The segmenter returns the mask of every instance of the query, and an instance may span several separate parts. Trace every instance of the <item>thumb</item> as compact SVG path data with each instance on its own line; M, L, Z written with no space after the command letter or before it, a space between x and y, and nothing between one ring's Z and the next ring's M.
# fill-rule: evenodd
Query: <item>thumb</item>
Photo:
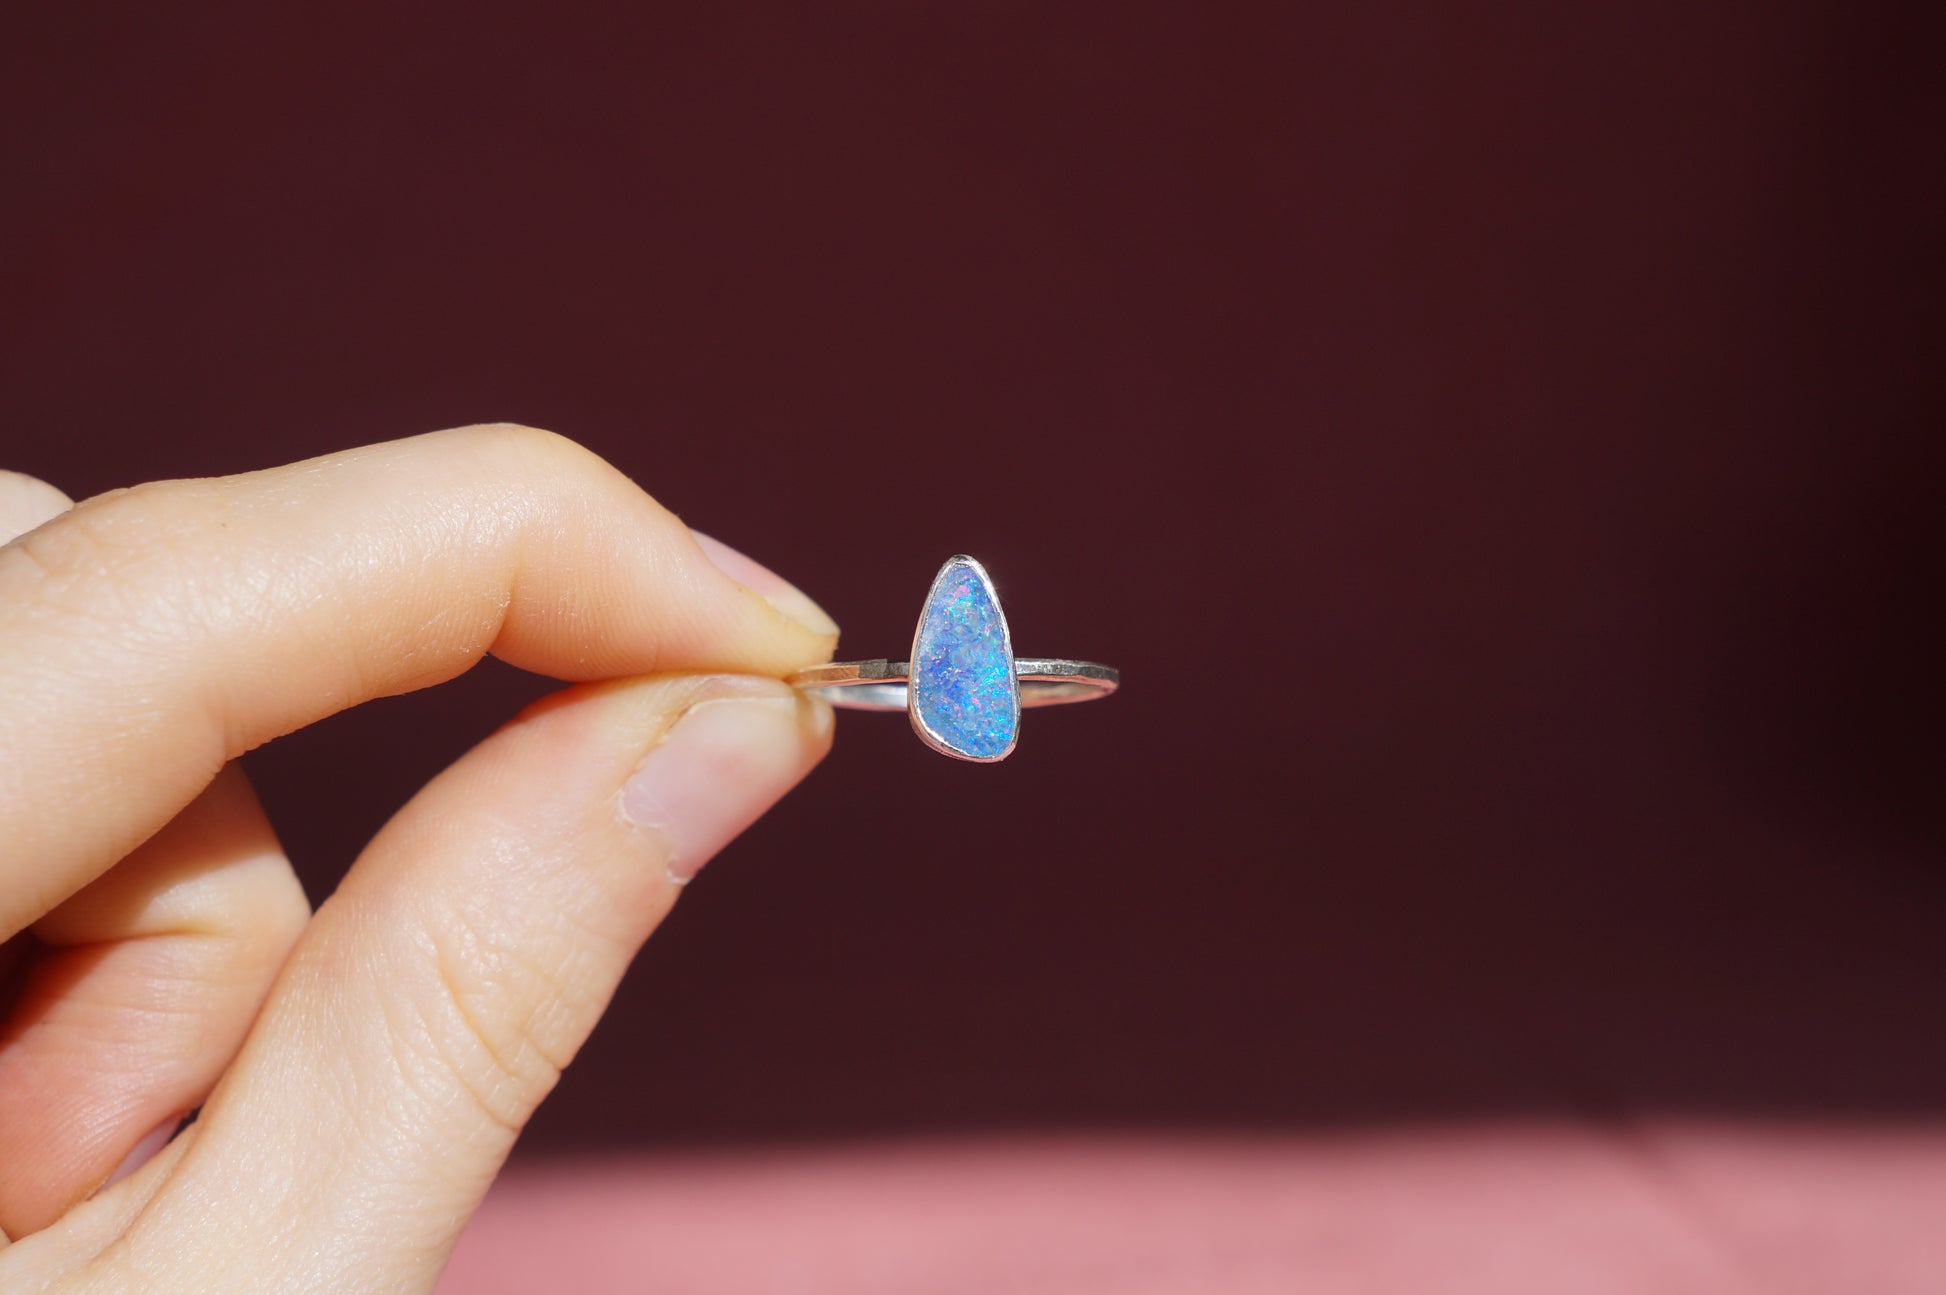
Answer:
M128 1269L118 1289L186 1289L427 1290L521 1128L590 1032L635 951L673 905L680 883L799 779L829 748L830 711L773 680L704 675L572 687L534 706L426 787L373 841L301 939L237 1062L175 1151L127 1183L129 1226L98 1262Z

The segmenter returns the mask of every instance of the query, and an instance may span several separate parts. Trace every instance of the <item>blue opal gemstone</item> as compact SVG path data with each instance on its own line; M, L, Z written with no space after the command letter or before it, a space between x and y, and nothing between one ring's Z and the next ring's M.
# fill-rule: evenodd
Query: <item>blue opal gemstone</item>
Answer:
M983 761L1000 760L1014 748L1019 726L1019 689L1006 622L985 569L972 558L957 555L944 565L934 581L919 619L910 665L911 710L915 728L931 745L964 758Z

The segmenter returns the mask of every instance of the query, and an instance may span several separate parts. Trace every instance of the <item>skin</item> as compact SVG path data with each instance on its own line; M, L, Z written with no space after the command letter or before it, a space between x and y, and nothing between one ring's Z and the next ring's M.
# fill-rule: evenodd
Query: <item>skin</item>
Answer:
M778 681L832 652L836 626L767 569L689 530L613 468L563 438L524 427L461 428L232 478L148 484L77 504L34 479L0 472L0 836L0 984L7 985L0 1062L0 1291L427 1291L519 1132L594 1025L634 952L668 913L693 870L807 772L829 746L830 713ZM573 684L525 711L428 785L370 842L332 898L312 914L236 757L348 705L452 679L488 653ZM156 1152L183 1114L201 1106L199 1120Z

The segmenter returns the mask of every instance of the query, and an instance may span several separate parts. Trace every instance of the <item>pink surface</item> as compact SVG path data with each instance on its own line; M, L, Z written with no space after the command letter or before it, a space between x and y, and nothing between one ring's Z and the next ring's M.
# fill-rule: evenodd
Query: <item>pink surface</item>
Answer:
M1335 1292L1763 1293L1936 1294L1946 1273L1946 1129L1934 1126L1866 1132L1665 1123L1559 1124L1255 1140L1131 1139L912 1144L799 1152L544 1163L509 1170L458 1247L441 1295L652 1290L677 1295L958 1295L1255 1295L1304 1289Z

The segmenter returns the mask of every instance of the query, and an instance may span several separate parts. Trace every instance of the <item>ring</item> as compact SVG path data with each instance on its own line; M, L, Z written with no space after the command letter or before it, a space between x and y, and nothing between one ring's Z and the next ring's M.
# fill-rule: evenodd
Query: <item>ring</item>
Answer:
M1007 623L989 575L977 560L960 554L949 559L936 575L922 609L909 658L835 663L798 671L789 682L835 707L871 710L905 710L920 738L937 751L964 760L991 764L1007 757L1017 745L1021 709L1094 700L1117 690L1120 673L1109 666L1067 659L1015 657Z

